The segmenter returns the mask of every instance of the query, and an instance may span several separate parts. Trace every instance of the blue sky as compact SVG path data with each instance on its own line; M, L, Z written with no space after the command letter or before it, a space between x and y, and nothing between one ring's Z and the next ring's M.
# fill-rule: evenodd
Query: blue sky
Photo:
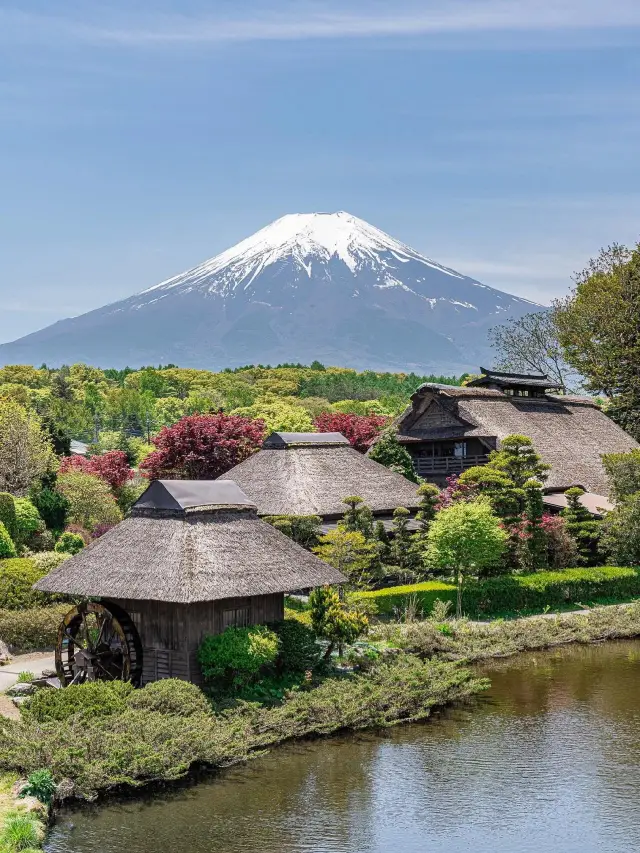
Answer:
M640 2L636 0L320 0L180 0L87 3L76 0L0 0L0 342L134 293L208 258L285 213L344 209L367 220L428 255L486 283L544 303L567 290L571 274L608 242L635 242L640 235Z

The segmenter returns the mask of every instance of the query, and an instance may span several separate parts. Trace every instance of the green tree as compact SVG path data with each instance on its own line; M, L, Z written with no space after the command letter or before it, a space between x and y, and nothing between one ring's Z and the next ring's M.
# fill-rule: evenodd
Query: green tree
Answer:
M640 491L640 449L635 449L626 453L610 453L602 455L602 461L609 480L611 496L614 502L619 502Z
M263 520L275 527L298 544L307 549L316 546L321 535L322 518L314 515L308 516L281 515L279 516L264 516Z
M414 572L421 564L421 554L414 546L413 537L408 527L411 516L410 511L403 507L398 507L393 511L392 534L390 545L390 554L392 563L398 568L400 576L405 583L414 580Z
M372 459L396 472L401 474L413 482L418 482L411 456L405 447L401 445L394 430L390 428L384 430L368 452L368 456Z
M536 452L531 439L523 435L512 434L505 437L500 443L500 450L492 451L489 455L489 466L505 473L513 482L516 488L523 488L527 480L534 479L544 482L547 478L551 466L541 461L540 455Z
M540 482L532 478L524 484L525 499L524 524L525 537L523 560L524 566L529 570L538 570L547 567L548 555L547 538L542 523L544 509L542 489Z
M597 565L599 561L599 540L601 532L601 522L595 519L582 503L580 499L585 492L580 487L572 487L564 492L567 499L567 507L560 511L561 516L565 519L567 530L577 543L579 557L578 562L582 565Z
M250 418L263 420L268 431L303 432L313 432L314 428L312 419L308 412L300 406L293 404L275 396L268 396L258 400L251 406L234 409L231 414Z
M622 566L640 566L640 491L625 498L612 511L607 514L602 524L602 537L601 542L602 550L609 555L613 563Z
M371 584L375 568L378 562L378 553L375 543L367 541L361 532L338 528L329 532L319 539L319 544L312 549L316 555L340 571L349 578L350 584L357 588L366 588Z
M66 498L69 503L68 517L70 522L91 531L98 525L108 524L112 525L116 524L122 519L122 515L110 488L104 480L96 476L79 472L70 472L59 475L57 481L57 490Z
M507 371L546 374L556 383L561 385L564 391L570 391L580 387L580 376L565 360L562 347L558 338L558 332L553 311L546 310L530 313L489 330L489 340L497 355L497 367Z
M600 252L576 278L574 291L565 299L554 303L554 320L567 362L586 378L589 390L606 395L611 400L607 411L621 426L637 438L640 437L640 373L637 367L640 362L640 243L633 249L615 244Z
M524 493L522 489L518 489L509 475L503 470L497 469L491 461L487 465L470 467L458 477L458 487L468 500L478 496L485 496L490 502L495 513L507 523L515 523L524 506Z
M369 506L366 505L361 497L357 496L348 496L341 501L347 508L340 526L347 531L356 531L362 533L365 539L369 540L373 537L374 527L374 521L372 512Z
M0 399L0 490L23 496L37 479L54 470L56 460L51 443L43 431L39 419L35 414L12 401Z
M459 619L462 615L463 578L468 575L476 575L484 569L494 566L499 562L503 553L507 536L488 502L484 498L475 501L457 503L440 511L431 525L428 535L428 545L425 557L427 566L441 569L448 568L455 574L457 589L457 601L456 614Z
M338 593L329 586L314 588L309 598L312 627L318 637L326 640L328 644L325 654L325 659L329 659L336 645L341 649L343 645L353 643L367 630L368 620L365 615L355 610L348 609L340 599Z

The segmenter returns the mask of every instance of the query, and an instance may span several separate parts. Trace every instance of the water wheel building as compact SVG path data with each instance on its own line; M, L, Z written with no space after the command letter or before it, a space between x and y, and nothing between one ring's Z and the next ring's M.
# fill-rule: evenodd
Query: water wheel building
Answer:
M145 684L168 676L201 683L197 651L205 635L220 633L230 626L247 626L283 619L285 592L346 581L343 575L257 517L255 505L232 480L212 481L154 481L135 504L130 516L36 583L40 591L100 600L97 611L93 604L61 625L57 654L58 675L65 684L74 679L82 667L91 666L91 674L114 674L123 658L130 678L135 682ZM84 661L86 638L81 630L88 613L97 614L98 650L92 642L93 661Z
M225 475L234 480L257 506L259 515L315 515L321 517L326 527L341 518L345 511L344 498L357 495L369 506L376 517L388 521L397 507L405 507L411 511L416 510L419 504L416 484L355 450L341 433L293 433L275 432L264 441L262 449L232 469Z
M412 396L410 405L397 421L398 439L411 452L417 474L438 485L444 485L448 476L459 474L471 466L486 464L490 451L499 448L501 440L511 434L521 434L530 438L541 457L552 466L544 489L549 493L559 493L576 484L594 496L594 506L608 495L608 484L601 458L603 453L632 451L640 445L611 420L590 397L557 394L559 387L546 376L499 372L482 369L483 375L463 388L426 382Z

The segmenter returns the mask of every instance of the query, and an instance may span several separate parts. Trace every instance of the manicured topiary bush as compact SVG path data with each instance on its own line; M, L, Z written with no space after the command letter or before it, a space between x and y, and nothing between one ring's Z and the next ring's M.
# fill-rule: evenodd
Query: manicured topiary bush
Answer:
M55 551L59 553L64 553L73 555L82 550L86 546L81 534L65 531L60 537L56 543L55 547Z
M595 568L568 569L555 572L539 572L527 575L511 575L488 578L482 581L467 581L464 594L464 613L473 618L529 611L538 613L546 608L563 607L601 601L628 600L640 595L640 568L600 567ZM419 609L428 614L437 598L455 603L456 591L455 584L431 582L384 589L371 592L352 593L351 599L355 602L375 600L380 616L392 617L402 613L410 600L416 601Z
M177 679L164 679L149 684L141 690L134 691L128 698L128 707L144 711L156 712L184 717L211 712L211 707L203 692L194 684Z
M9 534L5 525L0 521L0 559L16 557L17 553L14 543Z
M275 664L278 653L279 643L277 635L264 625L250 627L229 627L222 634L206 637L199 648L198 659L204 676L207 680L225 682L231 686L238 687L250 683L255 679L264 666Z
M13 496L6 492L0 492L0 523L3 524L12 541L15 537L17 532L17 527L15 503Z
M270 625L279 638L279 650L276 665L281 672L302 672L312 669L319 661L321 650L316 640L316 636L312 628L293 618L280 621Z

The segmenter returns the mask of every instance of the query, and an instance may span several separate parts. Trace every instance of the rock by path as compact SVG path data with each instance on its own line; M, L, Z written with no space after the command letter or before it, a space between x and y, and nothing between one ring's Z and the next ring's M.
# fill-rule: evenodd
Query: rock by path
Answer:
M55 670L55 660L53 652L42 652L15 656L8 665L0 667L0 694L5 692L17 682L19 674L25 671L33 673L37 677L41 676L43 670Z

